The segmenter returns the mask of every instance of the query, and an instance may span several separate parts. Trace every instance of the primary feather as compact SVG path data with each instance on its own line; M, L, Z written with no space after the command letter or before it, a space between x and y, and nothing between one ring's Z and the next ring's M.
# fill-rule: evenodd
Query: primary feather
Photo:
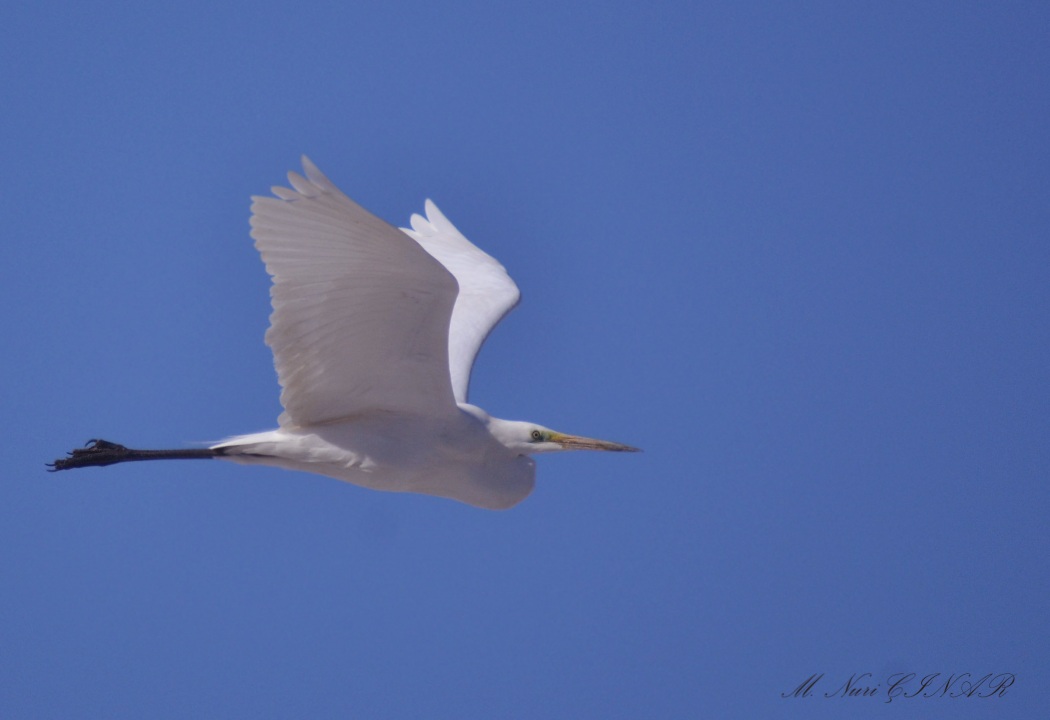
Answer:
M332 422L374 409L424 414L448 414L456 409L448 368L448 330L458 289L455 278L408 236L356 204L331 183L307 158L302 159L306 176L288 173L293 190L275 189L276 198L254 197L252 205L251 232L273 281L271 292L273 311L265 342L272 348L282 390L280 426L306 426Z

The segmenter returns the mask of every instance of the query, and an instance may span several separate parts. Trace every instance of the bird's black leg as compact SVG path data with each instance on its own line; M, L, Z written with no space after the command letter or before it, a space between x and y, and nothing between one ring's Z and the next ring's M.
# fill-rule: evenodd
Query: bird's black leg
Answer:
M47 465L52 472L62 470L94 466L103 466L130 461L169 459L208 459L224 454L221 449L201 448L162 450L139 450L131 449L119 444L100 439L91 439L84 448L75 449L68 453L68 457L58 459Z
M124 446L101 439L92 439L82 448L77 448L70 452L66 458L60 458L49 464L50 470L54 471L92 466L103 466L121 462L130 451Z

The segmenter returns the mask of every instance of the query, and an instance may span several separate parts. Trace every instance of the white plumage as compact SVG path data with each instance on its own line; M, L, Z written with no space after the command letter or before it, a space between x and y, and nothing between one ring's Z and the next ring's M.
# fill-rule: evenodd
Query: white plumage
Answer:
M137 460L209 457L318 473L377 490L435 495L490 509L508 508L525 498L534 486L535 466L530 454L573 449L632 451L630 446L559 433L537 424L496 419L467 402L470 371L482 343L497 323L518 303L520 291L499 263L469 242L428 199L424 217L412 215L412 229L397 230L356 204L304 157L304 175L288 173L290 188L274 187L274 197L253 197L251 233L273 280L271 325L265 339L273 351L284 410L275 430L229 438L205 450L141 451L100 440L53 463L56 470Z

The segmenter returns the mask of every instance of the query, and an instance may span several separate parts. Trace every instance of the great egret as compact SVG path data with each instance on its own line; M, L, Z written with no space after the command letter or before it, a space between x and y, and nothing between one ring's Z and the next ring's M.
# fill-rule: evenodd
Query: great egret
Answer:
M477 351L494 326L518 303L520 292L501 264L469 242L428 199L425 204L426 218L413 214L410 229L396 229L350 200L304 155L304 175L288 173L291 188L273 187L274 197L253 197L251 234L273 281L271 326L264 336L274 355L283 408L278 429L228 438L208 448L140 451L98 439L50 465L55 470L155 459L213 458L313 472L377 490L430 494L489 509L509 508L524 499L534 487L535 464L529 455L573 449L637 451L626 445L560 433L534 423L497 419L467 401L469 376Z

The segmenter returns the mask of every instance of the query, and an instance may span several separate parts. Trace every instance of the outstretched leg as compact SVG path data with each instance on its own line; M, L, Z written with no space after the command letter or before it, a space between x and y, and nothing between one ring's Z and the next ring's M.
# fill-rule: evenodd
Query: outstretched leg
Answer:
M225 454L224 449L200 448L161 450L142 450L130 449L122 445L99 439L91 439L84 448L73 449L66 458L60 458L48 464L51 472L62 470L93 466L105 466L118 463L132 461L172 459L209 459Z

